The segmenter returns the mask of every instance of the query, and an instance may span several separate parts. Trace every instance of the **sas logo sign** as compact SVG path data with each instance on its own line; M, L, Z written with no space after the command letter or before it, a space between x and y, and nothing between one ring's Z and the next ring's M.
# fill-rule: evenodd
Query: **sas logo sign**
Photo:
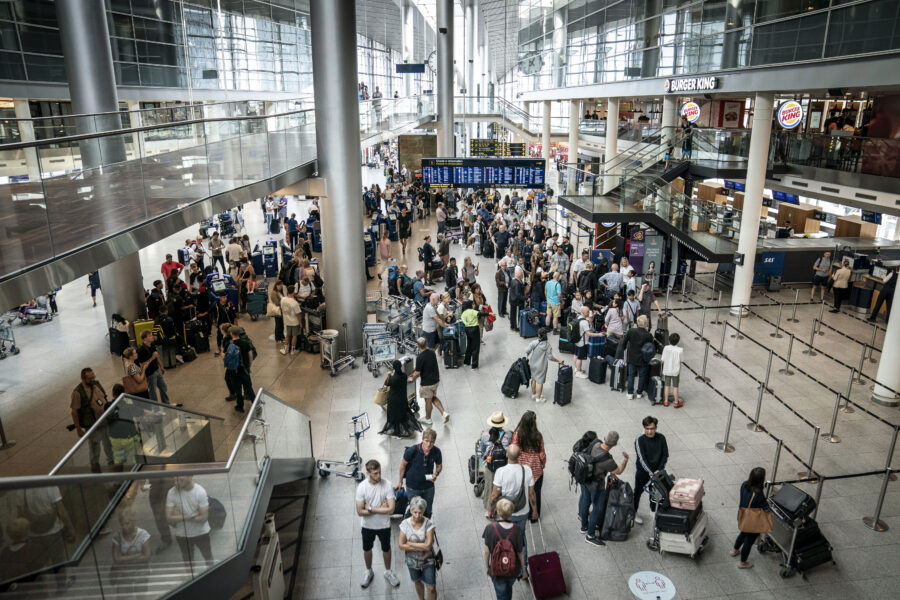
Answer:
M775 262L775 258L773 257L765 257L762 262L764 263L762 264L770 264Z
M681 110L681 114L686 118L688 122L693 123L697 121L700 117L700 107L697 103L693 102L689 102L684 104Z
M801 105L795 100L789 100L781 105L778 110L777 117L779 124L786 129L791 129L797 127L803 119L803 110Z

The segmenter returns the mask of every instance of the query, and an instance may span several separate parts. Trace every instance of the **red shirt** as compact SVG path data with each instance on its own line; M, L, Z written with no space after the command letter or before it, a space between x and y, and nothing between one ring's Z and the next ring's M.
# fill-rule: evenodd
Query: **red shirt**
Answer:
M161 271L165 278L168 279L173 271L177 269L183 269L184 265L176 261L165 261L161 267Z
M544 443L542 437L540 452L527 451L522 447L519 458L519 464L530 466L535 480L541 477L547 460L544 448ZM511 443L518 444L518 432L515 431Z

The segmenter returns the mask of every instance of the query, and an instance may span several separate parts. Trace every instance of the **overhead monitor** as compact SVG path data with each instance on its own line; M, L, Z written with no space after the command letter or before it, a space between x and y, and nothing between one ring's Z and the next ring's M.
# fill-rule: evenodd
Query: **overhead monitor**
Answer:
M224 280L218 279L220 280L215 280L211 283L213 291L217 294L223 294L226 290L226 284Z
M406 74L425 73L425 63L399 63L395 65L397 74Z
M793 204L799 204L799 197L798 195L785 192L777 190L773 190L773 198L781 202Z
M458 158L422 158L423 182L432 187L446 187L451 185L463 187L484 188L492 187L503 188L543 188L545 184L545 163L544 159Z
M861 217L862 221L876 224L880 225L882 222L882 214L878 212L871 211L865 210L861 210Z

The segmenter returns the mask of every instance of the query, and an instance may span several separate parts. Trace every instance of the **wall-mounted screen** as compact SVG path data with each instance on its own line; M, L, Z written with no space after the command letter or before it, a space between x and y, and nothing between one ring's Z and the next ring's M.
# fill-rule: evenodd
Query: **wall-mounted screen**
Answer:
M773 198L780 201L792 204L799 204L799 196L794 194L776 190L773 190Z
M442 187L453 186L480 188L488 187L507 188L543 188L545 184L545 161L541 159L504 159L448 158L422 158L422 174L424 183L432 187Z

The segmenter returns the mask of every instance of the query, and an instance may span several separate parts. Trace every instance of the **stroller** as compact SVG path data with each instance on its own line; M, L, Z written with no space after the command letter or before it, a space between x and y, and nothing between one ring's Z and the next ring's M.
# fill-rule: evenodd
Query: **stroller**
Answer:
M10 355L17 355L20 351L15 342L15 337L12 328L12 320L4 319L0 321L0 361Z
M35 301L28 304L24 304L19 307L17 316L23 324L33 324L52 321L53 317L51 311L48 309L40 307Z
M224 212L218 215L218 219L220 235L222 237L232 236L235 235L236 231L231 214L227 212Z
M480 436L475 443L475 453L469 457L468 462L469 481L473 486L473 492L476 497L481 497L485 487L484 468L484 463L480 451L481 441Z

